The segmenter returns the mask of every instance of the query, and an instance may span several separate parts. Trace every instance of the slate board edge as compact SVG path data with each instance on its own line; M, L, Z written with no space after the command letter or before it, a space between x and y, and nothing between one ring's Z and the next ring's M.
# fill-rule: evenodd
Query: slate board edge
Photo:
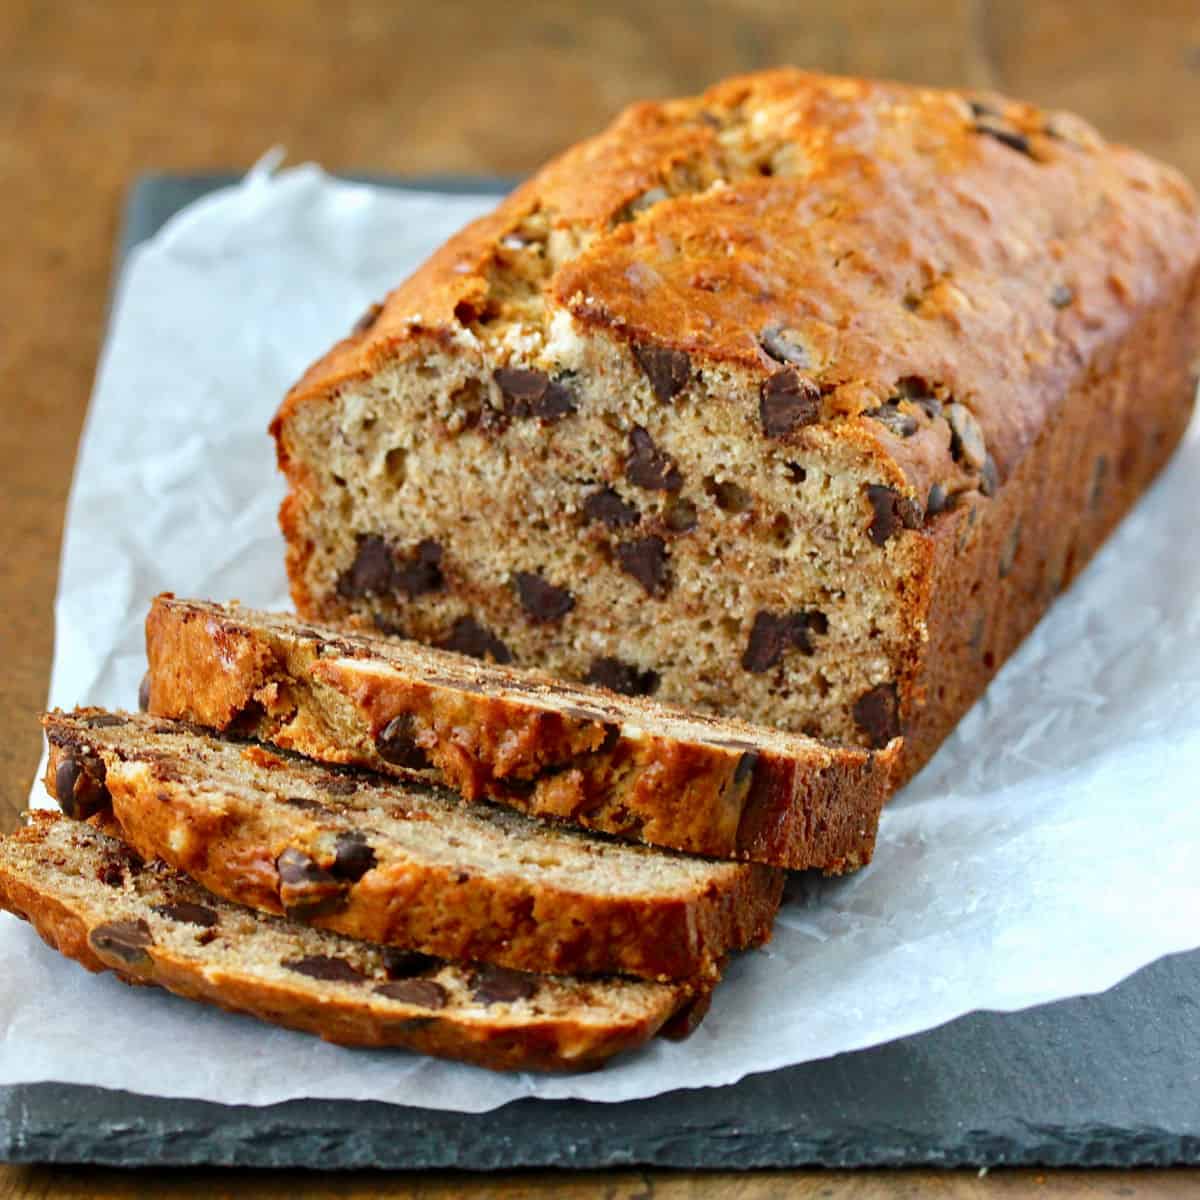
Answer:
M810 1166L1178 1165L1200 1162L1200 1107L1180 1112L1177 1098L1196 1094L1195 1077L1179 1077L1170 1120L1073 1120L1026 1120L995 1112L983 1129L877 1120L821 1106L821 1120L786 1118L788 1100L803 1094L806 1079L825 1074L845 1084L843 1102L870 1080L882 1085L905 1054L932 1046L935 1069L940 1043L982 1036L982 1044L1025 1030L1050 1029L1050 1044L1096 1008L1116 1011L1117 997L1135 996L1153 1024L1164 999L1186 999L1200 990L1199 952L1159 961L1102 997L1087 997L1014 1015L974 1014L912 1039L748 1079L735 1087L675 1093L623 1105L520 1101L478 1116L351 1101L305 1100L259 1108L142 1096L134 1093L50 1083L0 1087L0 1158L10 1162L83 1163L117 1166L228 1166L485 1170L528 1167L590 1168L634 1165L703 1168ZM183 204L239 179L233 174L179 175L152 173L137 179L126 204L117 263ZM501 195L516 181L434 177L410 180L356 175L362 181L391 186ZM1198 1028L1183 1031L1194 1062ZM927 1119L918 1077L912 1098ZM1179 1054L1154 1057L1179 1067ZM729 1118L749 1100L742 1118ZM1069 1089L1058 1098L1069 1109Z

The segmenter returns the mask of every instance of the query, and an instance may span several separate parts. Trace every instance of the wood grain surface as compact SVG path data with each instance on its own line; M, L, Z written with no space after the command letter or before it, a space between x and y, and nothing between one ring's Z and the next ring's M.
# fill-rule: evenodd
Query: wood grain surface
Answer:
M101 342L120 203L134 175L145 169L245 168L274 143L336 171L520 173L607 121L627 100L697 90L720 75L781 63L943 84L981 85L1082 112L1107 134L1168 158L1200 182L1200 5L1194 0L1092 0L843 0L826 4L777 0L612 0L591 4L552 0L391 0L179 0L0 0L0 212L7 260L0 275L0 362L4 384L0 430L0 498L5 552L0 557L0 602L5 670L0 675L0 825L14 824L40 751L35 715L45 698L52 641L52 607L62 518L75 450ZM765 1197L1183 1196L1200 1194L1200 1173L864 1173L650 1174L382 1177L216 1172L140 1173L0 1167L0 1197L83 1196L478 1196Z

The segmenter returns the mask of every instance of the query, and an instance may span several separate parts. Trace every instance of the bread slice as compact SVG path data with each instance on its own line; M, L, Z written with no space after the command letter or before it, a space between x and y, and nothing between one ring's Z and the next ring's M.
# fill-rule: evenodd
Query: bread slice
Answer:
M469 799L485 798L535 814L560 817L598 831L703 855L841 872L869 861L897 747L877 752L822 744L801 736L671 709L651 700L562 681L393 638L305 624L295 618L162 595L155 600L146 621L148 707L157 714L246 733L324 761L357 764L402 774L415 765L433 763L452 786Z
M483 804L465 805L442 787L421 780L391 781L362 771L336 770L254 744L227 741L160 718L82 710L47 715L43 721L51 750L45 785L68 814L83 817L110 808L125 837L144 857L158 856L227 899L367 940L397 945L448 958L491 962L525 970L577 974L622 973L657 979L715 976L728 952L766 941L782 892L783 872L755 864L713 862L604 839Z
M1189 421L1200 345L1200 206L1181 174L1100 136L1081 118L986 94L777 69L727 80L696 96L633 105L597 136L572 147L440 249L302 376L271 426L290 489L281 511L294 604L306 618L341 621L355 613L424 642L466 646L567 678L615 677L675 704L870 746L903 733L902 776L921 765L1165 462Z
M697 1024L709 997L704 987L620 979L587 980L538 976L490 966L476 967L407 954L279 918L260 915L216 897L159 861L142 861L127 844L87 824L37 810L25 827L0 841L0 906L31 922L44 941L91 971L111 970L128 983L157 985L174 993L347 1045L406 1048L498 1069L581 1070L597 1067L615 1054L642 1044L657 1032L685 1034Z

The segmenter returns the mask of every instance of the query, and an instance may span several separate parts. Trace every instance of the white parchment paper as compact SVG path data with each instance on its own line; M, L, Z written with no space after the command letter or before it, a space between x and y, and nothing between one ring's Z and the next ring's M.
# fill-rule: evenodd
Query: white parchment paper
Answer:
M1165 475L1005 670L928 768L886 810L874 864L848 880L794 880L771 947L736 961L701 1030L683 1044L657 1043L599 1073L574 1077L504 1076L396 1052L353 1051L87 973L44 948L30 929L7 915L0 922L0 1082L54 1080L234 1103L264 1104L305 1096L372 1099L478 1112L524 1095L618 1101L676 1088L726 1084L744 1075L899 1038L980 1008L1007 1010L1105 988L1158 956L1200 945L1200 569L1195 520L1200 441L1195 428ZM159 590L280 607L287 601L275 512L282 493L265 427L285 388L359 313L490 200L389 192L333 182L311 167L271 176L264 170L190 208L133 256L124 275L78 460L63 550L50 702L133 706L143 666L141 626L147 602Z

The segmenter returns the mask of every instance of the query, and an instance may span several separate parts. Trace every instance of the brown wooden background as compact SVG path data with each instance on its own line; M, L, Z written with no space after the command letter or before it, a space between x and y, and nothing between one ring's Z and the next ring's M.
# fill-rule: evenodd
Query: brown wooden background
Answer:
M575 4L562 0L258 0L0 0L0 231L6 260L0 276L0 632L0 825L10 826L23 804L40 745L34 716L45 699L52 639L52 606L62 513L100 341L120 202L134 174L147 168L245 168L273 143L335 171L520 173L603 123L629 99L697 90L720 75L781 63L929 82L994 87L1044 104L1077 109L1109 135L1167 157L1200 183L1200 0L834 0L616 0ZM432 1177L419 1180L207 1172L182 1175L0 1168L0 1199L19 1196L221 1196L253 1190L269 1196L583 1196L683 1198L708 1193L747 1200L763 1197L1175 1196L1200 1194L1200 1173L950 1174L759 1174L740 1177L628 1172L600 1176Z

